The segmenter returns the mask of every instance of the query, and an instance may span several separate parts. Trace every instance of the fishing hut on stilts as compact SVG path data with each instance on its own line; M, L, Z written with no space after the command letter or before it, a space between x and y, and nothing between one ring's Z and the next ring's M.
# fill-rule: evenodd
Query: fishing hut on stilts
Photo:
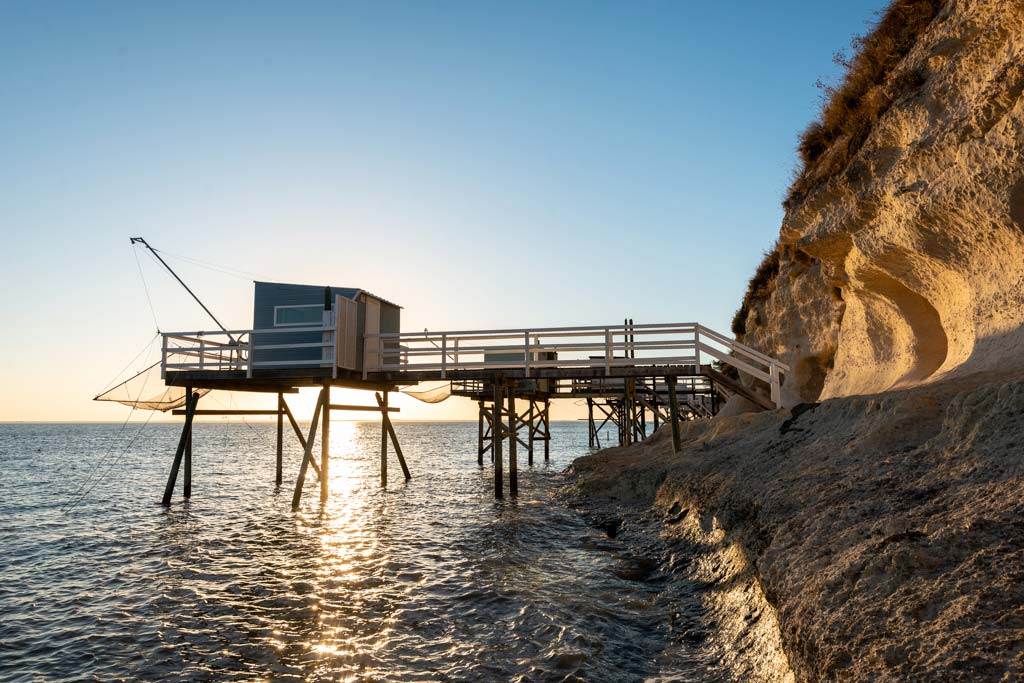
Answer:
M158 407L185 418L161 502L169 506L183 465L183 497L191 496L193 421L198 416L277 416L276 485L284 485L283 448L288 426L303 450L291 504L298 509L310 468L318 480L320 501L328 501L330 417L332 411L367 411L381 414L380 485L388 485L389 444L406 480L412 477L391 416L398 411L388 400L398 390L432 404L453 395L476 401L478 412L477 466L492 465L496 498L505 495L506 463L509 494L517 495L519 454L524 451L528 467L535 464L535 449L542 448L545 463L550 459L552 401L586 402L589 446L628 445L645 439L662 425L671 425L674 450L680 449L682 423L715 416L724 398L738 395L768 410L779 407L782 376L790 370L785 364L697 323L622 324L591 326L408 332L400 331L401 307L360 288L255 282L252 329L226 329L143 238L132 238L155 255L219 326L215 331L161 332L160 376L166 388ZM199 409L200 399L211 390L265 393L276 397L276 407L258 410ZM287 399L306 386L319 388L311 422L304 434ZM364 390L374 402L350 406L331 402L333 387ZM738 379L740 372L764 387L765 394ZM415 391L423 383L441 384L425 391ZM314 456L319 435L319 460Z

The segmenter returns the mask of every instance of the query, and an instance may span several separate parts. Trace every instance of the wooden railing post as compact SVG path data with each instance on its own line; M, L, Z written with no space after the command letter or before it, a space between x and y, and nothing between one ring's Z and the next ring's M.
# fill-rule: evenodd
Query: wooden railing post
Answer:
M527 379L530 375L530 344L529 331L524 331L524 374Z
M781 407L780 384L779 370L776 364L774 362L769 364L770 388L770 397L776 408Z
M701 368L700 357L700 345L699 326L694 326L694 356L695 370L699 373Z
M247 378L252 378L253 374L254 354L254 345L255 335L251 331L249 335L248 346L247 373Z
M611 361L613 350L612 333L610 329L606 327L605 332L605 364L606 376L610 375Z
M447 365L447 335L442 333L441 342L441 377L446 379Z

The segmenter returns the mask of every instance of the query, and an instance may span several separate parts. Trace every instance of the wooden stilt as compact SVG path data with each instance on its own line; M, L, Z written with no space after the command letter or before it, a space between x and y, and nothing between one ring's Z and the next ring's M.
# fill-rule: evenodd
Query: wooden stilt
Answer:
M593 399L589 397L586 399L588 410L588 444L592 449L595 445L595 426L593 414Z
M191 495L192 471L192 452L193 430L193 424L189 424L184 461L183 494L184 499L190 499ZM186 389L186 395L191 395L191 389Z
M509 430L509 479L510 495L517 496L518 488L517 465L517 425L518 419L515 404L515 386L510 386L508 390L508 408Z
M186 413L185 420L168 479L162 500L163 506L169 506L172 498L174 488L188 439L190 433L196 405L199 399L199 393L191 393L186 404Z
M402 469L405 480L407 481L411 479L411 475L403 454L397 435L389 416L385 402L381 395L375 394L378 404L381 408L382 418L396 453L397 458Z
M549 414L550 402L549 400L545 400L543 412L544 428L544 456L545 462L549 462L550 448L550 423Z
M289 407L282 396L282 404L284 407L285 413L301 446L305 450L306 448L306 438L302 433L296 420L291 412ZM318 465L314 459L310 459L309 465L311 465L318 478L321 476L320 470Z
M326 409L326 404L324 400L324 390L322 389L318 398L312 420L310 426L308 436L305 441L303 456L295 486L292 503L293 510L298 509L302 494L305 477L308 465L313 462L312 450L315 440L317 429L319 425L321 411Z
M380 478L382 487L386 487L388 475L387 470L387 455L388 441L387 426L382 419L382 427L380 463ZM384 390L380 405L383 415L387 415L388 397L388 392Z
M321 455L320 478L320 503L326 503L328 499L330 432L330 384L325 382L322 389L323 405L321 416L322 420L321 435Z
M639 418L639 436L640 440L644 440L647 436L646 413L646 405L642 402L638 402L637 407Z
M277 411L278 409L277 420L276 462L275 486L280 487L283 481L283 452L284 398L283 393L278 392L278 396Z
M501 413L503 402L503 378L499 376L495 380L493 391L492 444L492 452L494 475L494 494L496 498L503 498L503 493L502 430L503 432Z
M528 465L532 467L534 463L533 462L535 428L534 419L535 403L533 399L530 399L529 404L529 415L527 427L528 431Z
M659 395L657 389L657 378L652 379L652 386L653 390L652 399L653 429L655 433L659 427L659 411L658 407L659 401Z
M673 452L678 453L681 447L681 443L678 400L676 386L676 377L666 377L666 382L668 386L670 415L672 431Z
M481 399L478 404L478 464L481 468L484 464L483 460L484 448L484 403Z

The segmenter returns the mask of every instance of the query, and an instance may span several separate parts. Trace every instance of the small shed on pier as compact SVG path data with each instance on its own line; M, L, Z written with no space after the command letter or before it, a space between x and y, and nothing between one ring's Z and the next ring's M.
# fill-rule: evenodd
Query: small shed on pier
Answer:
M261 368L309 367L318 365L330 367L337 356L338 368L361 371L364 355L364 334L400 333L400 306L359 288L255 281L254 285L253 330L276 330L271 334L255 334L256 347L309 344L305 347L258 349L256 360ZM321 332L310 328L337 327L335 333ZM380 341L370 338L369 344L379 347ZM330 347L323 344L329 341L336 341ZM370 348L371 353L378 352L378 348ZM287 332L290 327L298 331Z

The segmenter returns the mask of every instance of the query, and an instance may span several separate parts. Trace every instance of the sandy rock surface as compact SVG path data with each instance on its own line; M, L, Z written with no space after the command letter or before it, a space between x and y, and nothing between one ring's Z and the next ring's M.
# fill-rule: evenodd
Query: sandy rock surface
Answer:
M742 340L789 363L793 368L782 391L786 404L911 386L955 373L1024 368L1024 3L1020 0L949 0L881 88L903 88L847 166L788 209L780 233L780 267L766 294L750 307Z
M1024 427L1024 375L1009 382L1000 375L973 375L876 396L834 399L792 411L743 415L690 424L682 453L673 455L667 430L632 448L612 449L578 460L573 467L578 493L593 507L652 507L664 517L665 536L680 544L679 571L709 584L708 603L744 681L830 681L1024 681Z

